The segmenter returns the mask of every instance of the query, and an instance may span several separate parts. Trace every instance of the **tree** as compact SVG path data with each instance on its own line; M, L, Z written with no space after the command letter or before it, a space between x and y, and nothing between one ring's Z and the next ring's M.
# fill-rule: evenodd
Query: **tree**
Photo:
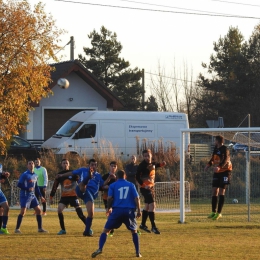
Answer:
M42 97L45 97L52 92L47 87L51 80L50 76L51 68L47 63L48 58L56 59L55 52L61 48L57 45L58 37L64 32L56 28L54 21L51 16L47 16L44 10L44 6L40 3L35 6L33 10L27 1L5 0L7 1L0 0L0 100L0 152L3 154L6 148L6 144L13 134L17 134L21 131L25 131L25 125L28 121L28 113L32 108L32 103L38 103Z
M145 102L145 110L148 111L158 111L158 105L154 96L152 95L150 95L147 100L147 102Z
M248 89L250 79L248 77L248 73L249 69L247 55L247 44L243 43L244 39L242 35L237 28L230 27L226 36L220 37L218 42L214 42L214 48L215 54L211 54L209 65L202 63L203 68L207 69L208 77L201 74L199 76L198 85L202 90L201 99L197 99L197 109L201 112L197 114L197 119L201 121L202 126L206 124L206 120L212 119L214 120L219 117L224 117L225 126L234 127L238 126L239 123L247 113L247 105Z
M142 92L142 88L139 82L142 76L142 72L137 67L133 69L130 68L130 63L119 57L123 48L121 44L117 39L116 33L113 33L102 26L99 33L95 30L88 35L89 39L91 39L91 48L84 47L83 49L88 58L79 55L79 59L85 66L88 69L123 101L126 103L125 110L140 110L142 107L141 102Z

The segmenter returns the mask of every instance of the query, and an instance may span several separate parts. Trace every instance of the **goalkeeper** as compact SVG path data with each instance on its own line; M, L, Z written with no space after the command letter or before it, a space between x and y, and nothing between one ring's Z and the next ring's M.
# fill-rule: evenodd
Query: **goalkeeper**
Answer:
M224 140L223 136L219 135L215 137L215 147L211 158L205 168L205 172L210 166L213 166L214 174L213 172L212 191L212 211L207 218L211 218L213 220L217 220L223 216L221 214L224 203L225 190L230 183L231 178L232 164L230 160L230 154L228 148L223 144Z

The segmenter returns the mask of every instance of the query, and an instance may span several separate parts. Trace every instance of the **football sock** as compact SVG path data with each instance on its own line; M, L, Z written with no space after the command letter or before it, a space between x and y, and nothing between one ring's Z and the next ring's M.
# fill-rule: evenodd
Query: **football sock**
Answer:
M58 213L59 223L60 221L60 226L62 230L65 230L64 217L63 213Z
M2 223L3 219L1 218L4 216L0 216L0 229L2 227Z
M216 196L212 196L212 212L216 212L217 208L218 201L218 197Z
M144 227L146 225L146 221L148 217L148 211L144 210L142 212L142 222L141 223Z
M135 247L136 253L137 255L139 252L139 237L137 233L133 233L132 235L133 241Z
M8 220L8 216L3 216L2 222L3 221L2 227L5 228L6 228Z
M36 219L38 224L38 229L41 229L42 227L42 215L36 215Z
M82 221L85 225L86 221L86 217L84 215L81 207L77 207L79 208L76 208L76 211L78 216Z
M220 195L219 198L218 209L218 213L221 213L222 211L222 210L224 203L224 199L225 199L224 195Z
M23 216L19 214L17 220L16 230L17 229L19 229L23 218Z
M106 233L102 233L100 236L99 243L99 249L101 249L102 250L105 243L106 243L107 235Z
M43 212L46 212L46 202L42 202L43 210Z
M152 228L153 227L157 226L155 224L155 213L153 212L148 212L149 217L151 224Z
M89 232L91 227L93 218L87 217L85 223L86 227L85 228L85 232Z

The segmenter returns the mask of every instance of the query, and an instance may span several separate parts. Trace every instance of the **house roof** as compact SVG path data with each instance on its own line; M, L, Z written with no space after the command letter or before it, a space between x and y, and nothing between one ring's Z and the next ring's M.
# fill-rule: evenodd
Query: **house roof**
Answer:
M52 64L49 66L55 67L55 72L54 70L51 74L52 82L49 86L50 90L51 89L56 85L59 78L66 78L70 73L74 72L86 82L107 101L107 108L111 109L116 110L122 109L124 106L124 102L119 99L109 88L105 86L105 84L96 78L79 60L70 60L72 61L68 61Z

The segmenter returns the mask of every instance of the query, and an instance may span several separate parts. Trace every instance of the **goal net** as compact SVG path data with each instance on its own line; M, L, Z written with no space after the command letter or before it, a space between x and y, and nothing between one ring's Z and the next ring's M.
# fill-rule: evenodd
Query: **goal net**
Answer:
M260 128L210 128L205 129L181 129L180 166L180 223L195 221L213 221L207 218L211 210L213 166L206 171L204 169L211 157L213 151L215 138L216 135L222 135L224 138L224 144L229 148L231 160L233 166L231 183L226 190L224 206L222 212L223 217L220 221L254 221L259 222L260 202L260 132ZM186 212L186 182L189 182L190 188L190 211ZM185 135L190 134L190 144L186 143ZM189 161L187 158L187 153L189 153ZM189 146L190 150L185 149Z

